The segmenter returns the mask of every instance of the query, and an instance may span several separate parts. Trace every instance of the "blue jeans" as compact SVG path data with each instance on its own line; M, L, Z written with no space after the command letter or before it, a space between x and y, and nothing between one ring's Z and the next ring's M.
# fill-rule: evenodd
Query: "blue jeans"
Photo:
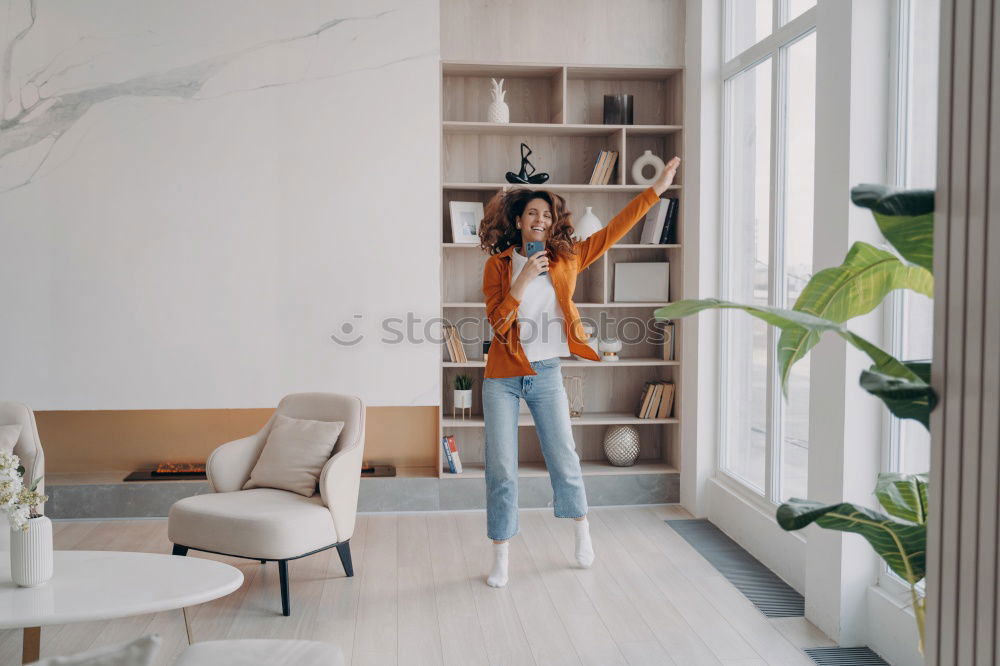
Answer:
M487 536L500 542L519 534L518 509L518 419L520 399L524 398L531 412L552 486L554 499L554 516L562 518L577 518L587 514L588 507L580 464L572 433L567 396L562 382L561 363L558 356L530 363L537 375L503 378L484 378L482 386L482 400L485 423L485 474L487 490Z

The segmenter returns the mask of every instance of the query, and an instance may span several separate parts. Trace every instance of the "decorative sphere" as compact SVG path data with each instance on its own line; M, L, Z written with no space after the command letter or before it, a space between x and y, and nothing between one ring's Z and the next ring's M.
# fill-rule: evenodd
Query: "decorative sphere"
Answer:
M613 425L607 429L604 440L604 450L606 457L611 464L617 466L630 466L635 464L639 456L640 449L639 432L635 426L629 425Z

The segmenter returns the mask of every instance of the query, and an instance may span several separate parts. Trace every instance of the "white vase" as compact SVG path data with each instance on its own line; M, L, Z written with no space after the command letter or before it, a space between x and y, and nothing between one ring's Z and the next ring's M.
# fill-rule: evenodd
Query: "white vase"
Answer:
M572 236L574 240L581 241L603 228L602 222L592 211L592 207L588 206L585 212L574 225L574 232Z
M456 408L472 408L472 389L462 390L455 389L453 397L453 406Z
M645 150L643 154L634 161L631 170L632 179L636 185L651 185L659 176L665 167L663 160L659 157L652 154L651 150ZM652 177L647 178L643 176L643 168L651 165L655 168L655 172Z
M33 587L47 582L53 576L53 541L51 520L46 516L29 519L26 531L10 526L10 556L11 578L18 585L24 587Z

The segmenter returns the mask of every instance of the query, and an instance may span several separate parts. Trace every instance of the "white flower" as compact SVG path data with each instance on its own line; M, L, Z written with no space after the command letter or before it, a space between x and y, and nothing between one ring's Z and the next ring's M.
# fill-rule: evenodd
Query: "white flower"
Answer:
M27 506L20 504L19 503L7 508L8 518L12 526L23 531L28 529L29 509Z
M30 492L25 488L21 472L19 471L20 463L19 457L14 454L0 453L0 509L6 513L12 526L22 530L26 530L32 509L46 500L46 497L35 492Z
M17 456L12 454L0 453L0 508L5 508L16 502L19 494L23 487L23 480L21 474L17 472L20 462Z

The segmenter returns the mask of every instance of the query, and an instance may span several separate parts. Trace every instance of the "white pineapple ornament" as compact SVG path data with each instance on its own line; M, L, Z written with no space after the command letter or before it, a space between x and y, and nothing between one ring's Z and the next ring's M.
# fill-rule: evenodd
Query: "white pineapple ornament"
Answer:
M505 79L500 79L499 83L495 78L491 78L492 84L492 101L488 109L488 122L499 124L509 124L509 106L504 102L505 92L502 88Z

